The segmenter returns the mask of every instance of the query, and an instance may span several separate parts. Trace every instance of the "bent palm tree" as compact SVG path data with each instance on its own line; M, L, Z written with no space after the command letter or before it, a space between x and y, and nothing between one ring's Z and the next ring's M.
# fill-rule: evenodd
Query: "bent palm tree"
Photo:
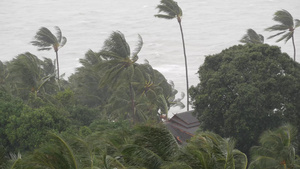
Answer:
M193 137L187 145L182 149L182 152L178 159L190 165L193 168L203 168L208 169L212 168L217 169L221 168L226 169L246 169L248 160L246 155L242 152L236 149L235 148L235 141L230 138L223 138L215 133L209 132L201 132Z
M294 51L294 60L295 62L296 55L296 51L294 39L294 30L298 27L300 26L300 20L298 19L296 19L294 20L292 15L287 11L283 9L276 12L275 13L273 19L273 20L278 22L281 24L274 25L265 29L268 31L280 31L280 32L276 34L269 37L267 38L269 39L283 34L284 35L275 42L279 42L285 39L285 44L291 37L292 39L292 40Z
M183 31L181 23L182 11L181 9L175 1L171 0L161 0L161 4L157 6L157 9L159 9L159 13L162 12L166 13L164 14L159 14L155 15L155 17L167 19L172 19L177 18L177 20L179 24L182 38L183 48L185 63L186 76L186 80L187 92L186 90L187 96L187 111L189 111L189 98L188 89L189 85L188 80L188 74L187 61L185 45Z
M264 42L264 38L261 34L257 34L253 29L248 29L247 32L248 33L244 35L240 41L240 42L248 44L248 43L253 44L263 44Z
M254 169L267 168L300 168L300 158L296 154L296 145L297 129L292 126L288 124L281 127L274 131L267 131L262 134L260 138L260 146L255 146L251 148L251 153L252 161L249 166L249 169L256 168Z
M114 94L121 96L123 101L125 101L125 105L129 106L131 110L130 111L135 123L138 121L137 117L135 93L133 87L132 82L137 66L138 55L143 45L142 37L139 35L138 43L136 47L131 54L130 48L123 34L118 31L114 31L110 36L104 43L104 46L100 52L100 56L105 60L103 63L103 69L106 70L105 73L100 82L100 86L102 87L106 85L111 85L112 89L116 91ZM109 103L113 103L118 97L114 97Z
M35 41L31 41L31 44L38 47L38 50L50 50L52 45L52 47L53 49L56 54L57 70L57 77L59 81L59 67L58 54L58 50L63 47L66 43L67 41L66 37L62 36L62 33L59 27L57 26L55 27L56 31L56 36L52 34L52 32L48 29L44 27L41 27L37 32L34 38L36 39Z
M165 165L172 163L174 158L177 154L180 148L177 143L174 137L166 128L159 126L148 126L138 126L135 131L136 131L136 135L135 135L133 144L129 144L125 146L122 152L125 162L131 166L136 166L142 168L160 168Z

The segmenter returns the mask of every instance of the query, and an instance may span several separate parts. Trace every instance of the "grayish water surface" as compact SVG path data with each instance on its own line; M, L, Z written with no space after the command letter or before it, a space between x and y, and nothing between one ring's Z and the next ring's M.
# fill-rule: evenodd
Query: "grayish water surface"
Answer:
M68 40L67 44L59 51L61 72L68 76L75 72L76 67L80 66L79 61L89 49L100 51L104 41L112 31L118 30L123 33L133 49L139 33L143 37L144 45L139 57L141 64L146 58L153 67L163 73L168 80L172 80L175 84L175 88L180 92L185 92L185 73L180 31L176 20L164 20L153 17L158 11L154 8L159 4L159 0L37 0L0 0L0 61L8 61L20 54L28 51L41 58L46 57L54 59L55 55L53 51L39 51L29 43L39 28L43 26L53 31L53 26L59 26ZM183 17L182 21L185 37L188 60L190 85L196 85L199 81L197 71L207 55L219 53L224 49L237 44L248 28L252 28L258 33L264 35L266 43L282 46L282 51L293 57L292 41L276 43L275 39L267 40L266 37L272 35L264 29L277 23L272 20L274 12L286 8L295 18L300 19L300 0L176 0L183 11ZM298 52L296 60L300 61L300 28L295 34L296 43ZM169 113L176 113L181 110L174 108Z

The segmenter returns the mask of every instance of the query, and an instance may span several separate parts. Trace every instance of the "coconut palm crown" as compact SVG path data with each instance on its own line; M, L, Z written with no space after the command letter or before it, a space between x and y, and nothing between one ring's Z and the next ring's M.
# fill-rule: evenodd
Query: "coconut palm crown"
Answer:
M247 43L254 44L263 44L264 42L264 36L260 35L262 34L258 34L252 29L248 29L247 32L248 33L244 35L240 41L242 43L244 43L249 44Z
M160 4L156 7L159 11L159 13L162 12L166 13L164 14L159 14L155 15L155 17L167 19L172 19L177 18L178 22L181 22L181 18L183 14L181 9L175 1L171 0L161 0L161 4Z
M177 18L177 20L179 24L181 33L183 48L185 62L186 76L186 80L187 92L186 90L187 96L187 111L189 111L189 98L188 89L189 85L188 80L188 76L187 59L185 45L183 31L181 23L182 17L183 14L181 9L175 1L171 0L161 0L159 5L156 8L159 10L158 13L165 13L163 14L159 14L153 15L156 17L166 19L172 19Z
M52 33L48 28L44 27L42 27L39 29L34 37L35 40L30 42L32 43L31 44L38 47L38 50L49 50L53 48L55 53L56 53L57 71L58 78L59 80L59 69L58 54L58 50L63 47L66 43L67 42L67 38L61 35L63 34L58 26L55 26L56 31L56 35L52 34Z
M265 30L270 31L280 31L280 32L269 37L267 38L269 39L277 36L282 35L276 42L281 42L279 41L285 40L285 43L290 39L292 38L292 40L294 51L294 62L295 60L296 54L296 50L294 40L294 30L298 27L300 26L300 20L298 19L293 19L293 16L286 10L283 9L278 11L274 14L273 20L279 22L279 24L274 25L265 29Z

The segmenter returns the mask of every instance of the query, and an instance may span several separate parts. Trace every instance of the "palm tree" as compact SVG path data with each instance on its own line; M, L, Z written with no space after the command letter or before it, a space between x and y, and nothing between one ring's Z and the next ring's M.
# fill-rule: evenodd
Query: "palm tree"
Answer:
M209 132L201 132L193 137L189 143L183 148L182 153L179 157L179 159L189 165L193 168L216 169L246 169L247 165L247 156L243 153L235 148L235 141L230 138L223 138L215 133Z
M248 44L248 43L253 44L263 44L264 42L264 38L261 34L257 34L253 29L248 29L247 32L248 33L244 35L240 41L240 42Z
M67 42L67 38L61 35L63 34L58 26L55 26L56 32L56 36L52 34L52 32L48 29L44 27L42 27L39 29L34 37L36 39L35 41L31 41L31 44L38 47L38 50L49 50L52 48L53 48L55 53L56 53L57 71L57 77L59 81L59 67L58 54L58 50L63 47L66 43Z
M102 65L103 65L103 69L105 73L100 82L101 87L108 85L115 91L114 95L118 92L118 94L125 97L121 99L125 101L125 103L123 106L126 105L130 107L130 112L131 112L129 116L133 118L134 123L138 122L136 107L136 101L135 94L132 83L132 80L135 74L136 68L138 58L138 54L143 46L143 42L141 37L139 34L139 40L137 46L131 54L130 48L123 34L118 31L114 31L110 36L104 43L102 50L100 52L100 56L105 60ZM118 106L115 108L121 108L122 106ZM128 98L129 102L126 101L126 98ZM129 111L123 111L124 113Z
M139 40L136 47L131 54L130 48L123 34L117 31L112 33L110 37L105 41L102 49L99 53L102 59L99 65L100 71L105 73L101 75L100 86L103 87L108 87L112 92L107 104L105 105L104 110L108 115L111 120L122 119L131 119L134 123L143 122L150 120L162 120L158 117L162 114L166 114L173 103L169 103L169 101L174 101L173 95L177 94L172 89L172 87L161 73L151 67L150 63L139 64L135 62L138 60L138 54L142 48L143 42L141 36L139 36ZM174 100L177 104L179 100Z
M104 73L105 72L101 70L101 65L103 61L99 53L94 52L90 49L85 55L85 59L80 59L80 63L83 65L75 70L77 71L69 77L70 84L72 85L72 90L76 93L75 96L77 96L80 102L92 107L102 106L106 104L107 100L111 94L111 92L108 88L108 87L103 88L99 88L99 83Z
M159 11L159 13L162 12L166 13L164 14L158 14L154 16L156 17L166 19L172 19L177 18L177 20L179 24L181 33L183 48L185 62L186 78L186 82L187 92L186 90L187 96L187 111L189 111L189 97L188 90L189 86L188 79L188 73L187 62L186 51L185 47L184 36L181 22L183 13L182 12L181 8L178 6L177 2L176 2L172 0L161 0L160 4L156 7Z
M180 148L178 144L172 134L163 126L155 126L145 125L143 126L138 126L136 129L136 135L134 136L134 140L133 144L128 145L123 149L122 154L126 163L130 166L135 166L143 168L161 168L162 166L166 166L163 168L167 168L166 165L170 165L174 162L173 159L177 154Z
M294 32L296 28L300 26L300 20L298 19L296 19L294 20L292 15L287 11L283 9L278 11L274 14L273 20L279 22L279 24L266 28L267 31L280 31L280 32L269 37L267 38L269 39L283 34L284 35L275 42L281 42L279 41L285 40L285 44L291 37L292 39L292 40L294 51L294 60L295 62L296 55L296 51L294 39Z
M300 168L300 158L296 154L296 145L297 129L289 124L287 124L273 131L267 131L262 134L260 138L260 146L255 146L251 148L251 155L252 161L249 166L249 169L256 168L256 169L265 168L280 168L284 169L291 168Z
M145 113L154 120L154 119L160 121L160 117L164 116L167 117L168 110L172 106L179 106L184 104L180 102L180 99L175 100L175 96L177 92L173 87L172 84L168 83L165 77L158 71L152 68L152 67L147 61L143 64L138 65L139 69L143 75L141 75L139 79L135 79L134 85L136 90L137 95L139 96L137 100L139 101L144 99L139 106L140 109L144 109Z
M7 84L10 88L10 90L13 94L18 96L24 99L28 99L29 93L33 93L35 97L39 94L40 96L46 94L50 94L56 91L55 78L54 69L54 65L52 64L50 59L41 60L36 56L28 52L19 55L14 59L7 63L7 70L9 75L7 75Z

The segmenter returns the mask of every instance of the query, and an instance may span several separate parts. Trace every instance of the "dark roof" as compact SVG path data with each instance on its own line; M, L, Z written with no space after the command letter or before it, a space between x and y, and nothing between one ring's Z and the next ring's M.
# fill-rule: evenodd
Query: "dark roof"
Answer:
M178 143L183 144L193 136L198 129L200 124L198 120L192 113L194 111L188 111L190 112L185 112L176 114L170 119L165 123L167 128L169 129L169 130L174 136L177 139Z
M184 121L184 122L188 124L197 123L199 122L197 118L192 114L194 112L192 111L188 111L190 112L185 112L176 114L172 117L177 117Z
M170 123L169 122L167 123L166 124L167 129L172 133L172 134L175 138L179 144L185 144L186 142L186 140L188 140L194 135L192 135L189 133L185 132L185 131L178 128L177 128Z

